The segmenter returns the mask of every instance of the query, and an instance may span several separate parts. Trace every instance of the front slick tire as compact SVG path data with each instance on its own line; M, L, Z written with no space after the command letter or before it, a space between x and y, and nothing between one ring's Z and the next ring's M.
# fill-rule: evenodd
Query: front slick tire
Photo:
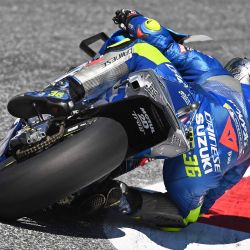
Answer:
M28 215L38 210L46 207L74 192L91 184L114 170L124 159L126 155L128 142L126 133L120 123L108 118L99 118L91 126L73 136L68 138L47 150L33 157L22 162L13 164L4 168L4 161L0 166L0 218L5 219L13 219Z

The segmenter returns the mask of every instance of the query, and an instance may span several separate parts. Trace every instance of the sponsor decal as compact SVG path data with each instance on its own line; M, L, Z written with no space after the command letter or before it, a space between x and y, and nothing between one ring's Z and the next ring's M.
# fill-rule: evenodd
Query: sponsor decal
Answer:
M199 156L201 160L202 167L204 171L205 174L208 174L214 171L217 172L221 172L220 157L219 157L217 140L215 134L214 127L211 114L205 111L204 115L200 113L196 114L196 120L197 128L196 126L197 145L199 149Z
M89 61L85 66L86 67L88 67L95 64L103 62L105 60L102 58L97 58L99 59Z
M238 139L238 144L239 150L238 148L239 154L239 159L245 152L245 150L248 145L249 138L248 133L247 127L242 113L239 109L234 103L233 101L229 100L222 106L227 109L235 125Z
M187 94L182 91L178 91L178 93L179 93L181 97L188 106L189 104L190 106L191 102L188 97Z
M132 55L133 51L133 48L129 48L128 50L124 51L123 51L117 55L108 60L104 62L104 67L106 67L125 57L131 55Z
M50 91L50 93L48 94L48 98L49 97L64 98L63 97L65 93L60 91L55 91L54 90Z
M226 154L228 155L227 164L228 165L231 163L232 157L233 152L231 151L230 151Z
M188 177L201 177L202 175L199 165L198 159L197 155L191 155L183 154L183 161L185 165L185 170Z
M204 114L200 113L196 114L196 123L197 125L195 129L195 134L194 132L194 128L190 128L188 132L190 144L191 148L197 147L199 154L193 154L193 151L188 152L188 154L183 154L183 161L185 166L185 170L188 177L202 177L202 169L205 175L214 172L221 172L221 164L219 155L218 150L218 145L217 140L215 134L213 122L211 114L205 111ZM195 141L196 138L197 144Z
M145 81L146 80L148 81L146 85L145 84L144 89L155 101L159 101L159 97L160 95L156 89L154 88L154 84L152 83L150 79L150 75L149 74L145 77Z
M133 117L136 121L139 131L145 135L146 135L146 131L150 131L152 135L154 132L155 134L155 129L149 116L145 110L145 109L141 107L140 109L141 113L136 113L134 110L132 114Z
M173 72L178 82L181 83L186 87L188 87L188 85L186 84L177 70L173 65L169 64L165 64L168 68L170 70Z
M239 152L237 138L235 131L232 124L230 116L229 116L227 120L226 125L223 132L219 142L226 147L236 152Z

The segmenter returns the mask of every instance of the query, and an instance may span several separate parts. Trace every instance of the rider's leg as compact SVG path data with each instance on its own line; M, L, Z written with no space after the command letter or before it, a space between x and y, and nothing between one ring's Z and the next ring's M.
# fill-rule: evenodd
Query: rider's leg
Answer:
M124 215L127 215L149 225L171 231L174 229L179 228L185 227L186 223L182 216L179 214L179 210L169 196L165 193L151 192L144 190L136 189L138 188L129 187L124 183L117 181L111 181L106 183L106 186L99 186L99 192L96 193L83 200L79 204L78 208L83 214L88 215L93 213L99 211L104 208L112 208Z
M116 208L120 212L131 217L139 219L143 222L169 231L175 231L186 226L189 222L194 222L199 218L201 206L203 201L202 198L208 189L213 186L206 176L194 178L189 177L186 175L185 166L181 167L181 158L174 158L176 159L166 161L164 165L164 178L168 193L148 192L149 191L129 187L125 184L120 182L114 182L108 187L111 189L99 189L99 194L105 196L106 202L100 207L111 207ZM95 202L88 200L92 206ZM84 205L90 207L85 201ZM96 211L96 206L92 211ZM100 199L96 199L98 202Z

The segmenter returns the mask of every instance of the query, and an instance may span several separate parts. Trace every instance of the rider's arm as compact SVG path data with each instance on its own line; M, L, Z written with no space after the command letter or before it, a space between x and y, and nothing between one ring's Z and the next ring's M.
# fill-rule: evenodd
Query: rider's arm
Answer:
M195 82L196 83L201 80L217 75L227 75L229 74L220 63L219 61L212 57L204 54L202 52L185 47L175 42L167 29L159 24L156 20L150 19L140 15L134 17L129 20L128 29L131 36L139 38L144 40L156 47L169 59L178 70L186 82L191 83Z

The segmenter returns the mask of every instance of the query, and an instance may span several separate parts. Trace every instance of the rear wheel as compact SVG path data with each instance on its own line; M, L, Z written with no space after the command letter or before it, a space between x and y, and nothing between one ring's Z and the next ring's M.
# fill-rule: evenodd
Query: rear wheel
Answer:
M33 157L22 162L11 164L7 166L6 162L2 162L0 166L0 217L5 219L18 218L30 214L51 204L78 190L91 184L109 173L119 166L126 156L128 141L126 133L123 127L117 122L108 118L98 118L96 122L89 127L75 135L66 139L43 152Z

